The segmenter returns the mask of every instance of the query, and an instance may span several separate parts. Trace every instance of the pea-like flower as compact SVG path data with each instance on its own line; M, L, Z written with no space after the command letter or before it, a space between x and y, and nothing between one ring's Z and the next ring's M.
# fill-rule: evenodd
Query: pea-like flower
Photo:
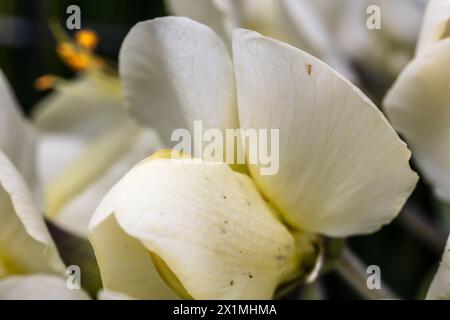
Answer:
M311 275L310 265L316 266L317 244L322 237L343 237L374 232L395 218L416 184L417 177L408 164L410 152L374 104L356 87L320 60L294 47L243 29L235 30L233 38L233 63L224 43L210 28L186 18L166 17L137 24L126 37L121 50L120 69L128 106L140 121L159 130L166 145L174 128L192 128L194 121L202 121L205 128L230 129L279 129L279 171L272 175L261 175L261 163L249 165L247 173L239 173L227 164L198 159L193 163L170 152L160 152L139 163L112 188L95 212L89 227L90 236L99 264L105 289L122 293L134 298L172 298L176 296L199 299L270 299L280 284Z
M394 125L405 137L410 144L417 162L425 177L432 185L437 196L442 200L450 201L450 154L449 150L450 132L450 93L449 89L450 77L450 64L448 60L450 53L450 1L445 0L441 1L431 1L427 9L418 44L415 57L402 72L385 98L384 103L388 116Z

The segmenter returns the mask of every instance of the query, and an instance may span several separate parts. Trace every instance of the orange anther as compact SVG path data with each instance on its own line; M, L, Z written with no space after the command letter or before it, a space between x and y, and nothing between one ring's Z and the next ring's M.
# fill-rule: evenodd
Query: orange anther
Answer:
M66 61L69 66L76 71L79 71L84 70L90 67L91 66L93 61L89 55L81 53L79 53L70 58Z
M88 50L92 50L96 48L98 44L99 38L98 40L98 36L94 31L86 29L87 30L82 30L76 33L75 36L76 43L81 47Z
M71 43L67 42L60 42L62 43L58 43L57 50L58 55L64 59L67 59L75 55L76 53L76 51L74 47Z

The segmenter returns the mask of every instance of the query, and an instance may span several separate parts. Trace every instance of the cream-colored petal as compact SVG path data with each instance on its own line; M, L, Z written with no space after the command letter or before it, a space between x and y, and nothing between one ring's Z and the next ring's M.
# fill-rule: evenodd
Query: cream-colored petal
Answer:
M12 276L0 281L0 300L90 300L89 296L81 289L68 289L65 278L57 276L42 274L33 274L35 275L21 276Z
M290 224L303 230L316 232L332 236L346 236L373 232L392 220L398 213L415 186L418 177L409 167L410 152L391 127L382 114L362 92L321 61L293 47L246 30L237 30L234 35L233 46L240 122L242 129L279 129L279 171L272 175L262 175L261 164L249 166L251 173L262 192L283 214Z
M416 49L416 56L422 55L433 46L437 42L445 38L450 37L450 0L431 0L428 4L423 22L422 27Z
M109 190L137 163L161 148L161 144L158 135L152 130L144 128L140 128L136 134L130 135L128 137L130 141L129 147L123 151L121 156L100 176L91 183L86 186L84 190L70 200L68 202L54 218L54 222L65 229L70 231L82 237L87 237L89 220L99 203Z
M81 193L99 178L103 176L113 165L119 162L126 152L128 152L139 135L140 131L135 122L128 119L123 121L117 126L105 131L95 139L89 142L88 146L83 149L81 154L71 160L46 188L45 201L45 212L48 217L55 218L70 201ZM94 209L93 207L91 212L82 214L90 214Z
M64 265L61 260L54 243L49 234L42 215L37 210L32 196L26 185L24 180L8 158L0 150L0 263L6 271L5 273L58 272L64 272Z
M31 187L35 187L35 176L34 157L36 138L36 133L24 116L23 116L5 76L0 68L0 149L7 155L18 169Z
M36 162L38 179L41 189L45 189L71 162L82 154L90 140L78 135L58 133L40 133L37 143L36 149Z
M239 14L236 3L235 1L223 0L167 0L165 1L169 11L174 15L186 17L206 25L213 29L225 42L226 44L231 46L232 31L239 25Z
M103 200L92 218L89 228L90 234L89 238L93 246L100 270L101 275L104 288L109 291L118 292L136 299L178 299L177 295L161 278L153 263L148 251L138 240L126 234L118 224L113 212L115 203L118 195L114 190L118 188L113 188Z
M205 129L210 128L224 129L236 127L237 123L233 69L225 46L222 41L210 28L186 18L176 17L164 17L137 24L129 33L123 43L120 55L120 72L124 85L125 99L132 112L141 123L157 129L161 133L162 141L165 146L175 145L169 141L174 128L192 129L194 120L202 120Z
M435 276L427 293L426 299L431 300L450 300L450 236L447 242L447 244L445 248L439 268Z
M82 153L89 143L107 131L121 126L123 122L127 121L128 115L124 107L121 95L121 88L117 77L98 71L89 71L79 75L73 80L66 81L60 80L56 81L55 91L39 103L35 108L33 118L39 130L39 135L37 145L37 162L39 182L41 189L45 189L54 178L70 163Z
M450 93L449 89L450 77L450 64L448 63L450 55L450 38L437 43L423 54L415 58L400 75L384 100L384 106L389 117L393 124L409 143L414 153L415 158L422 171L424 176L432 185L437 196L443 200L450 201L450 151L449 147L450 135Z
M98 214L91 222L91 230L104 219L103 206L110 207L105 211L114 211L118 223L122 229L134 239L138 240L150 251L159 256L177 278L190 296L196 299L267 299L272 297L275 289L297 266L297 257L294 246L294 239L287 229L281 224L258 192L252 181L246 176L232 171L227 165L201 162L197 164L183 160L160 159L144 161L128 173L119 183L108 197L112 197L115 203L104 201ZM117 287L117 291L134 296L130 289ZM106 263L99 263L103 273L108 267ZM93 241L95 250L99 251L95 241ZM117 242L116 246L124 247Z
M98 71L90 71L80 75L73 80L66 81L60 80L55 87L55 92L51 94L40 102L35 108L33 116L34 121L41 132L45 133L72 134L88 139L94 137L115 125L126 117L126 111L123 105L120 83L116 77L102 73Z

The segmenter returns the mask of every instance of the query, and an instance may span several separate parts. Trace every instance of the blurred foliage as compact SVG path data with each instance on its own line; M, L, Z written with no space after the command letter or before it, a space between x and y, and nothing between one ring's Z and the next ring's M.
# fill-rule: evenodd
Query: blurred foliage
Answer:
M13 44L3 45L0 38L0 67L6 74L12 85L17 97L25 112L29 113L36 102L42 98L42 94L34 89L34 80L43 74L56 74L62 76L70 76L71 72L64 66L55 53L55 42L48 28L49 18L56 17L62 24L67 20L66 8L72 4L79 5L82 11L82 27L94 29L100 36L99 54L112 59L116 59L122 40L130 28L139 21L166 15L163 0L153 1L143 0L123 1L98 0L94 1L42 0L0 0L0 16L14 17L26 21L26 32L16 36L23 37L28 41L17 46ZM357 255L368 265L375 264L380 266L383 280L402 298L422 298L440 257L438 253L433 252L418 241L417 237L406 232L397 220L374 235L352 238L347 242ZM431 195L429 187L420 182L418 188L410 199L426 213L426 218L437 223L444 223L442 217L447 217L447 231L450 227L450 208L443 205L438 205ZM332 271L325 276L321 284L321 291L326 297L340 299L360 297ZM378 104L391 84L379 79L374 79L361 71L362 87Z

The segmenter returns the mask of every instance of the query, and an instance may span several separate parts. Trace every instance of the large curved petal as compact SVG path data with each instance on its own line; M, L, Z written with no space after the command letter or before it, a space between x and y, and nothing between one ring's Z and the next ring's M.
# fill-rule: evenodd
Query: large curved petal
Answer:
M418 177L409 167L410 152L391 127L381 113L362 92L321 61L293 47L246 30L237 30L234 35L233 46L240 123L243 129L279 129L279 171L272 175L262 175L262 163L250 166L251 174L266 197L282 212L289 223L298 228L334 236L345 236L373 232L392 220L398 213L415 186Z
M36 184L35 177L34 157L36 138L36 134L34 130L22 114L4 74L0 68L0 148L11 160L32 188Z
M0 150L0 264L4 273L9 274L14 273L49 272L64 272L65 268L60 258L54 243L49 234L42 215L37 210L32 196L24 180L8 158Z
M439 268L432 282L427 294L426 299L433 300L450 300L450 238L449 238L446 245Z
M448 61L450 54L450 38L437 43L423 54L415 58L400 75L384 100L384 105L388 115L393 124L405 137L410 144L416 159L426 179L432 183L436 195L443 200L450 201L450 150L449 146L450 136L450 93L449 89L450 77L450 65Z
M110 208L105 211L114 211L119 226L129 235L144 245L147 250L162 259L164 266L170 270L190 297L197 299L267 299L272 297L275 289L298 265L293 237L285 227L280 223L248 177L234 172L225 164L199 162L195 164L181 160L158 159L144 161L126 175L103 203L97 217L92 218L91 227L94 247L97 253L99 249L95 228L101 227L105 218L101 214L105 206ZM129 285L125 288L115 288L120 292L135 296ZM102 272L112 267L100 261ZM120 248L125 245L117 243Z
M41 274L33 274L35 275L21 276L12 276L0 281L0 300L90 300L89 296L81 289L76 289L72 290L67 288L66 281L63 277Z
M123 150L121 155L116 160L109 164L107 169L95 179L91 182L87 182L80 192L71 198L61 209L52 220L57 224L65 229L83 237L87 237L89 220L98 205L109 190L136 164L161 148L161 144L157 135L153 130L142 128L137 128L137 130L130 132L126 131L125 136L129 142L128 146ZM84 165L91 166L90 161ZM60 179L64 180L64 177Z
M132 112L140 122L159 131L165 146L170 146L170 139L173 129L182 128L192 129L194 120L203 120L203 129L212 128L222 129L237 127L237 120L235 102L235 90L232 65L225 46L221 40L210 28L186 18L176 17L165 17L137 24L129 33L123 43L120 55L120 71L124 86L125 99Z
M422 55L424 53L439 41L450 36L450 0L431 0L428 4L423 22L422 27L416 49L416 56Z

